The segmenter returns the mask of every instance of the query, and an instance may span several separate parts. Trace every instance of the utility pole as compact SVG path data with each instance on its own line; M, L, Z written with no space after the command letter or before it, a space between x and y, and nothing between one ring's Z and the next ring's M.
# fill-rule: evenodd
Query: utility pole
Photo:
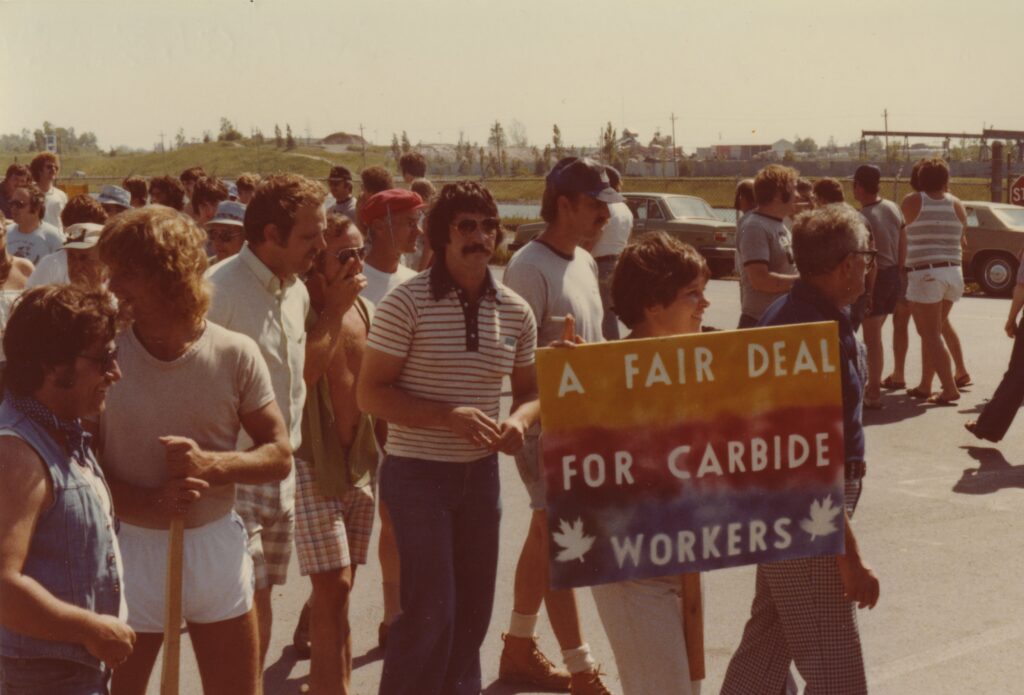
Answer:
M678 167L676 155L676 145L675 122L677 120L673 111L670 117L672 125L672 157L674 172L673 177L678 177Z
M165 134L162 130L159 134L161 139L161 153L163 153L167 150L165 150L164 140Z
M366 169L366 143L364 135L364 127L361 122L359 126L361 140L363 168Z
M885 139L884 143L885 145L885 150L886 162L890 161L889 160L889 154L888 131L888 113L886 108L883 112L884 123Z

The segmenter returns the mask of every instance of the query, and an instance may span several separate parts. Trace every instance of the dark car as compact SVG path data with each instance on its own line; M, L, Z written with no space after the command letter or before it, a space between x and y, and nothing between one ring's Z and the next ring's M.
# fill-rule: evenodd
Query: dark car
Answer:
M987 295L1008 296L1015 284L1019 257L1024 245L1024 207L983 201L963 201L967 217L966 237L967 241L963 267L965 279L973 279Z
M700 197L676 194L631 192L623 194L634 216L634 224L631 238L647 232L663 231L693 246L706 258L713 275L717 277L732 272L734 265L736 228L734 223L723 221L717 217L709 204ZM516 231L515 238L509 245L510 250L515 251L540 233L547 226L542 222L519 225Z

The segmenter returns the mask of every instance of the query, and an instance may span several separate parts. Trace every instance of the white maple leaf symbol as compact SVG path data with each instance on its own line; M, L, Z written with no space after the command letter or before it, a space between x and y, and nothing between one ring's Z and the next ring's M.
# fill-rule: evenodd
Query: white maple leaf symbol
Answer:
M584 556L591 548L596 539L592 536L588 536L584 534L582 519L578 518L571 526L566 520L560 520L560 532L554 532L552 537L561 549L556 557L558 561L565 562L577 559L581 562L585 561Z
M827 496L821 502L814 500L811 505L808 519L801 520L800 525L802 529L810 535L812 541L818 536L826 536L834 533L837 529L833 520L840 514L841 508L833 507L831 496Z

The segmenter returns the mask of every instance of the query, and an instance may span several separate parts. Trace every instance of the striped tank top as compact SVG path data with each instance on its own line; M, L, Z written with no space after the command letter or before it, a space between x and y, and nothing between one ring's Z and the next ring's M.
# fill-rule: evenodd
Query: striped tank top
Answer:
M936 263L961 263L962 257L961 237L963 232L963 226L954 209L954 198L947 192L942 199L936 200L921 192L921 209L916 219L906 227L907 239L906 265L910 268Z

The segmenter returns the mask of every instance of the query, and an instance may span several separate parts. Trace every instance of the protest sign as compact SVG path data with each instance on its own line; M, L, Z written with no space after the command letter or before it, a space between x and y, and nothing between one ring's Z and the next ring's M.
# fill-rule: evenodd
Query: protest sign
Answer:
M843 424L838 336L835 323L818 323L546 349L536 353L541 404L543 474L547 491L552 586L565 588L842 552L844 467Z

